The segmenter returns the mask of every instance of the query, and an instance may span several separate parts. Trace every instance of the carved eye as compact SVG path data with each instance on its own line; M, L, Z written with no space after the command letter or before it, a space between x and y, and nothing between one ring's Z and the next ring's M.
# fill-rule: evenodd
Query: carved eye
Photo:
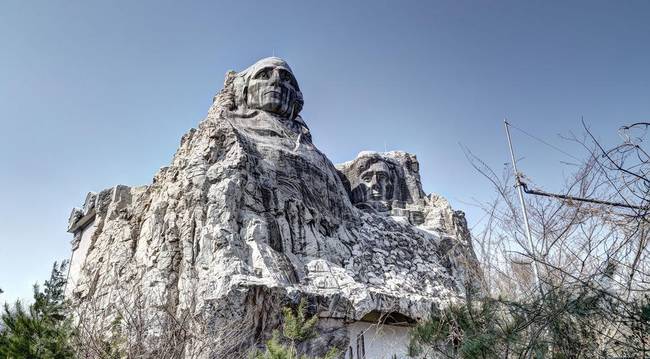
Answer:
M280 78L282 81L286 81L291 83L291 85L295 88L297 88L297 84L295 80L295 79L291 73L285 70L280 70Z
M291 81L292 76L291 75L289 72L282 70L280 72L280 76L281 80L286 81Z
M270 73L269 75L270 69L262 69L256 74L254 78L257 79L263 79L261 80L269 79L270 77Z

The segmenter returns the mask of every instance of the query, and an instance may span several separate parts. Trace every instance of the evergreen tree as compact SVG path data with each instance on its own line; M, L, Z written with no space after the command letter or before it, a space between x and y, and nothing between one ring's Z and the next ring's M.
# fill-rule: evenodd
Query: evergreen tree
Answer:
M311 358L306 355L299 354L296 344L303 341L313 338L317 335L315 329L318 319L316 315L310 318L306 318L307 302L303 297L295 313L291 308L285 307L283 311L284 320L282 333L284 338L281 338L278 330L273 333L273 338L266 343L266 350L263 354L258 351L251 353L250 358L253 359L320 359L318 358ZM338 351L333 347L322 359L332 359L336 358ZM282 343L288 341L288 345Z
M70 321L66 316L66 304L64 296L66 262L59 264L54 263L50 278L44 283L42 291L38 285L34 285L34 302L27 307L19 300L12 306L5 304L3 312L0 316L1 325L0 330L0 357L16 359L27 358L60 359L73 358L73 350L71 346L72 327Z
M2 348L6 346L6 332L4 328L4 326L1 320L0 321L0 353L2 353ZM0 287L0 294L4 293L3 292L3 291Z
M469 295L466 302L433 312L429 319L420 323L412 330L409 351L410 356L429 358L438 356L471 359L523 358L549 358L558 359L611 357L610 353L617 353L616 357L635 358L648 357L650 350L650 297L632 298L626 302L617 302L612 295L594 287L593 283L581 283L573 286L549 287L543 296L535 296L526 300L506 300L502 298L484 298L474 302ZM602 334L615 326L620 329L619 334L604 342Z

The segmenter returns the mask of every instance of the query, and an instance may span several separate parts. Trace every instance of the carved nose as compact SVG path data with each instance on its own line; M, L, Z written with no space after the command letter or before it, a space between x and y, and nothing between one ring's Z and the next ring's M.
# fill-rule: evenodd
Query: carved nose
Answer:
M280 78L279 73L277 70L273 70L271 75L270 82L273 83L279 83Z

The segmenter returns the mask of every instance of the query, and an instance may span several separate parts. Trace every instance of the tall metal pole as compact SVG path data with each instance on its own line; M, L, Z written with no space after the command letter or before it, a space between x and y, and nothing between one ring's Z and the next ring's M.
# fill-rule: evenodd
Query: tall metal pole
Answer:
M509 124L505 118L504 121L504 125L507 137L509 147L518 194L522 211L529 248L533 260L532 267L535 278L535 283L543 297L543 291L540 279L535 250L533 243L532 236L525 203L523 193L522 185L519 172L517 167L509 129Z

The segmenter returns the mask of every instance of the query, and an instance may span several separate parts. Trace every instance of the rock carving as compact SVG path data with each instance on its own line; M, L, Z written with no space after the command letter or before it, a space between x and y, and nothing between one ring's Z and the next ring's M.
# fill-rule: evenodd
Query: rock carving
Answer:
M255 115L251 111L259 110L293 120L298 116L304 104L303 97L296 79L289 65L282 59L275 57L268 57L260 60L248 68L239 73L229 72L226 77L224 92L219 100L223 102L219 104L231 110L238 110L241 116L245 117Z
M304 101L294 74L284 60L274 57L263 59L243 71L226 73L223 89L216 96L205 120L185 134L170 165L159 170L151 184L139 187L117 186L88 196L82 209L73 210L68 228L74 235L70 281L66 292L81 314L86 312L95 325L109 327L122 308L144 308L141 317L149 320L139 338L145 347L155 347L163 328L178 322L178 318L192 318L191 327L213 342L184 346L182 358L244 358L248 349L265 341L279 324L281 307L309 297L313 312L321 317L318 338L304 344L309 355L323 355L328 346L335 345L344 351L359 343L355 336L373 322L387 317L404 318L391 325L408 325L428 315L431 308L462 300L466 290L480 282L476 262L463 213L452 209L443 197L423 193L416 156L403 152L363 152L354 160L336 166L312 143L310 130L299 115ZM372 340L365 338L361 352L373 353ZM236 327L237 337L224 337L224 330L231 334Z

